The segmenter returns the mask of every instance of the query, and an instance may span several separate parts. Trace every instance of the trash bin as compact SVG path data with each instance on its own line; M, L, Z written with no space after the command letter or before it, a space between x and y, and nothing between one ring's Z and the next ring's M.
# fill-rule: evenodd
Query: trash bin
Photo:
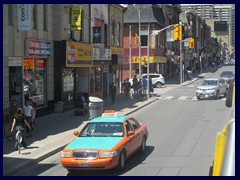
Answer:
M191 81L192 78L192 71L186 71L188 72L188 76Z
M90 119L91 119L101 116L103 112L103 100L99 98L90 96L89 99L89 109Z

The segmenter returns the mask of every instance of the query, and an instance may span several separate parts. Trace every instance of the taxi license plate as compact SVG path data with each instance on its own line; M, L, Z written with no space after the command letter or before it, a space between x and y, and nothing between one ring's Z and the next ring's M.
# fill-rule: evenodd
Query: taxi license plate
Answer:
M86 162L81 162L83 163L78 163L78 166L81 167L88 167L90 165Z

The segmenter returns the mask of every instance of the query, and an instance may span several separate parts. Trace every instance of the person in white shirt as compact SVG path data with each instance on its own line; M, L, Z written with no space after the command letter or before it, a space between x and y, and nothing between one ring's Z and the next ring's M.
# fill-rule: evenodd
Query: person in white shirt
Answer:
M33 108L30 104L29 100L27 98L25 101L25 104L23 108L24 112L24 114L29 125L32 127L32 120ZM28 128L26 128L27 137L30 137L31 136L30 131L30 129Z

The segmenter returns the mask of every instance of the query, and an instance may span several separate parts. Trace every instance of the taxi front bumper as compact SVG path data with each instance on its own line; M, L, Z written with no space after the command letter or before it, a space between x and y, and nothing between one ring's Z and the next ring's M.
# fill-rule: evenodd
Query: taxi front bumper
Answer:
M100 159L88 160L90 159L80 160L72 158L61 158L61 162L63 167L70 170L103 170L112 169L116 167L118 163L118 160L117 155L116 157Z

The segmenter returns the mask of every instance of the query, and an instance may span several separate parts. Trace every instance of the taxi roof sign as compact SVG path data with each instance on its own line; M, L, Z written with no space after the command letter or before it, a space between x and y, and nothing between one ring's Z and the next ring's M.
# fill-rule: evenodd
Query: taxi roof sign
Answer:
M103 114L102 113L102 117L110 117L108 118L114 117L118 117L117 114L118 113L114 110L105 110Z

